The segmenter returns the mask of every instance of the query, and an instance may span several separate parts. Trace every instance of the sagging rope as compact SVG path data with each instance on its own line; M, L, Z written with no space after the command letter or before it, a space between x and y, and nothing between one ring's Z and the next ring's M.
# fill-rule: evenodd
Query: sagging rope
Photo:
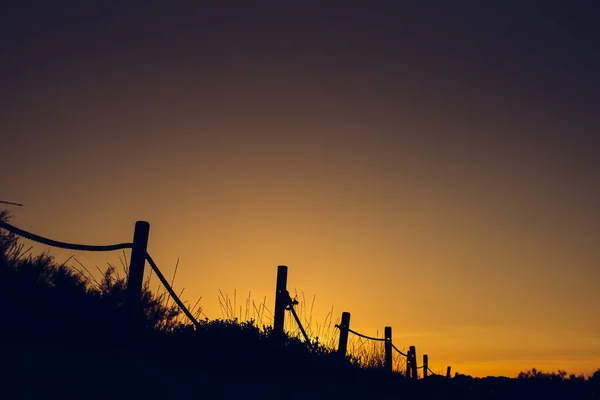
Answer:
M398 352L400 354L405 357L408 357L408 355L399 350L392 342L392 348Z
M0 200L0 203L4 204L17 206L22 207L23 207L23 204L7 201L4 201Z
M375 338L364 335L358 332L354 331L348 327L344 327L344 329L345 329L357 336L364 338L368 340L379 341L384 341L387 339L383 338ZM337 324L333 326L336 328L341 329L341 326Z
M8 231L24 238L46 245L63 249L81 251L101 252L125 249L133 247L133 243L123 243L111 245L88 245L76 244L58 241L46 238L23 230L13 226L3 221L0 221L0 228L6 229Z
M133 247L133 243L123 243L111 245L85 245L62 242L50 239L25 231L0 220L0 227L10 232L27 239L46 245L63 249L79 251L83 251L102 252L119 250ZM198 322L172 289L170 285L161 272L149 253L146 253L145 257L153 270L170 295L183 312L198 329L200 325Z
M300 320L294 308L294 306L298 304L297 300L290 298L289 291L285 290L283 294L285 297L285 309L290 311L295 319L298 326L305 340L306 345L307 345L310 351L314 350L309 337L302 325Z
M348 327L343 326L343 328L354 334L358 336L369 340L378 341L386 341L386 339L384 338L377 338L371 337L364 335L352 330ZM393 349L397 351L397 352L405 357L409 357L407 355L401 351L392 343L391 345ZM333 327L340 329L342 329L342 325L337 324Z
M146 259L157 276L166 289L173 299L183 312L194 325L197 329L201 327L199 323L175 293L166 279L163 275L154 261L151 257L149 253L146 253Z

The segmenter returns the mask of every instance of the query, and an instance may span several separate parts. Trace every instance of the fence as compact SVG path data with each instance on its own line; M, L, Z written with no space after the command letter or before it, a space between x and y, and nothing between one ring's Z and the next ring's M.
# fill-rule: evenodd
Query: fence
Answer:
M149 223L144 221L137 221L135 225L133 243L122 243L111 245L86 245L62 242L46 238L20 229L0 220L0 227L12 233L27 239L49 246L63 249L79 251L104 252L131 248L131 252L129 272L127 281L126 302L126 306L130 313L135 318L141 314L141 299L145 262L147 261L150 266L171 297L190 321L198 328L199 323L173 290L150 255L147 251L147 247L150 227Z
M150 226L148 222L142 221L136 221L132 243L122 243L110 245L86 245L62 242L50 239L25 231L0 220L0 227L12 233L22 237L48 246L70 250L81 251L104 252L131 248L130 266L127 283L127 289L126 306L133 316L139 316L141 312L141 296L145 263L146 260L169 294L191 322L198 328L199 323L173 290L148 252L147 248ZM427 379L428 373L434 374L429 367L427 354L423 354L423 362L422 366L417 366L415 346L410 346L408 353L404 353L395 346L392 341L392 327L386 326L384 330L384 338L376 338L367 336L350 329L350 312L343 312L340 324L335 326L340 330L337 354L341 361L346 357L349 332L367 340L384 342L385 354L384 366L387 371L392 372L393 351L406 358L406 368L405 373L408 378L418 379L418 369L423 369L423 377ZM277 268L277 275L273 330L276 337L284 337L284 326L285 310L290 311L296 322L303 336L308 347L312 349L310 340L294 308L298 301L292 299L287 290L287 277L288 267L282 265ZM448 366L446 376L450 377L451 366Z
M337 353L340 360L344 360L347 352L349 333L365 339L373 341L384 342L385 355L384 358L384 369L390 373L392 372L393 356L393 351L406 358L406 365L405 374L407 378L418 379L418 370L423 369L423 378L427 378L429 374L436 375L429 367L429 361L427 353L423 355L423 362L421 366L417 366L416 346L410 346L408 352L404 353L393 344L392 339L392 327L388 326L384 327L384 338L378 338L367 336L350 329L350 320L351 314L343 311L340 324L334 326L339 329L339 339ZM291 311L303 335L308 346L310 347L310 341L293 307L297 304L297 301L291 299L287 290L287 278L288 266L278 266L276 287L274 323L274 332L280 335L284 335L284 318L286 309ZM451 366L447 367L446 377L450 378Z

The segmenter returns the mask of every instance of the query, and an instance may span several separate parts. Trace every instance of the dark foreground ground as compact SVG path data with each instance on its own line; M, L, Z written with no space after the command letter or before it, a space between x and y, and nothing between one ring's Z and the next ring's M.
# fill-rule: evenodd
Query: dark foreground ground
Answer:
M2 385L0 399L29 398L136 399L394 399L598 399L600 391L598 379L580 380L540 378L523 379L458 377L450 379L437 376L416 382L407 381L401 376L389 377L381 371L321 371L301 370L287 363L276 366L256 368L253 360L237 359L223 360L222 365L207 365L201 359L193 363L181 362L181 356L173 357L172 361L149 348L144 356L109 351L95 352L88 348L70 349L31 345L28 351L21 344L4 348L2 353ZM225 367L230 363L231 369Z

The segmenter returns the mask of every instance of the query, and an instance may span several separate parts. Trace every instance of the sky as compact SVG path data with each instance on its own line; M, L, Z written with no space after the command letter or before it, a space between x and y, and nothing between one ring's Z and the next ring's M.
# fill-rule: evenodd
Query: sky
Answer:
M418 358L425 352L435 373L447 369L475 376L513 376L531 368L589 374L600 367L600 320L598 316L600 268L600 161L599 157L600 35L594 26L600 13L594 1L389 1L367 2L261 1L254 4L230 1L77 2L64 0L55 2L11 2L0 15L0 126L3 172L0 176L0 200L22 203L23 207L5 206L14 214L11 222L19 228L57 240L88 244L131 242L135 220L151 222L148 251L168 278L179 260L174 289L193 305L199 297L206 318L224 318L219 302L220 292L235 298L243 313L247 296L273 310L277 265L288 265L288 287L309 305L314 300L311 329L323 333L333 306L334 323L344 310L352 313L351 328L365 334L382 336L384 325L393 327L393 343L400 348L416 345ZM35 245L34 252L49 250L61 263L73 255L97 275L124 256L120 253L73 253Z

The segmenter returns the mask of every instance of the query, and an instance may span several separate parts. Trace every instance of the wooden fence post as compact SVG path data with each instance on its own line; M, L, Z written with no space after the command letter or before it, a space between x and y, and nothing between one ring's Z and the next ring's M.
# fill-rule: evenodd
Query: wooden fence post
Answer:
M411 373L412 377L414 380L418 380L418 374L416 358L416 347L414 346L410 346L410 352L409 352L411 359Z
M284 331L284 322L286 302L287 281L287 277L288 267L283 265L279 265L277 271L276 294L275 298L274 321L274 334L278 336L283 337Z
M410 378L411 376L412 366L411 368L412 363L411 350L409 349L406 356L406 361L405 376L406 378Z
M384 328L385 348L385 368L390 374L392 371L392 328L388 326Z
M428 355L424 354L423 357L423 377L424 379L428 377Z
M446 378L450 378L451 376L451 366L449 366L448 365L447 370Z
M141 298L143 279L150 225L145 221L136 221L133 240L133 246L131 252L129 271L127 283L126 296L127 307L132 314L131 316L137 320L141 315Z
M348 330L350 325L350 316L351 316L349 312L343 312L342 314L340 326L339 328L340 332L338 350L338 357L340 358L340 362L344 360L346 355L349 332Z

